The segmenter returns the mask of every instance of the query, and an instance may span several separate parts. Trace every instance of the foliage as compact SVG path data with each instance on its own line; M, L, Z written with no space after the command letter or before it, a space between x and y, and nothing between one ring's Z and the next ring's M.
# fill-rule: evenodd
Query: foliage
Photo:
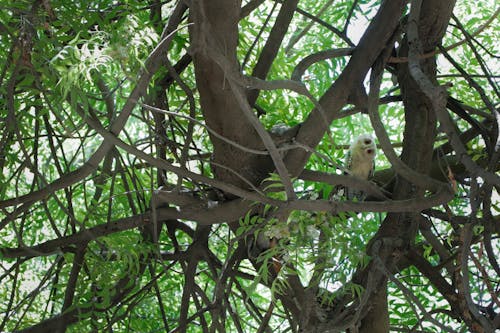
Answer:
M42 332L196 332L343 331L356 328L366 333L369 313L377 311L394 332L489 331L500 328L499 201L498 26L494 24L499 15L492 1L442 1L454 8L450 21L439 16L446 31L417 63L433 83L448 87L445 114L453 123L450 131L422 87L404 75L409 59L402 53L411 33L409 15L419 0L394 12L395 30L386 36L387 43L372 41L373 54L355 46L368 42L360 39L383 11L381 1L357 0L328 1L277 1L245 1L236 11L238 31L221 30L212 4L220 5L230 22L235 1L190 2L190 8L181 1L6 1L0 4L0 218L0 332ZM375 176L366 203L333 197L340 186L370 186L345 175L344 161L350 141L360 133L373 133L379 142ZM344 56L332 56L310 63L297 82L292 76L305 58L325 50L349 49ZM368 52L375 62L353 71L352 77L345 79L357 52ZM389 156L388 148L419 175L413 182ZM374 298L387 287L387 318ZM422 22L418 29L425 43L436 37ZM391 146L373 128L378 114ZM408 98L407 86L418 87L419 100ZM378 67L382 68L380 92L375 88ZM410 115L431 114L420 124ZM438 184L433 188L428 187L430 176ZM286 6L293 7L287 24ZM239 41L231 50L231 36ZM283 174L278 159L288 169ZM278 42L277 53L269 51ZM431 69L436 58L437 73Z

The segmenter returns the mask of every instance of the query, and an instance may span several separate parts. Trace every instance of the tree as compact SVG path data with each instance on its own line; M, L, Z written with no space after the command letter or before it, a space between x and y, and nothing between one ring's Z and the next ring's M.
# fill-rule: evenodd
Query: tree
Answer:
M0 81L2 127L0 145L0 254L0 331L33 332L343 332L492 332L500 327L499 215L500 155L497 67L494 1L481 0L471 3L450 1L285 0L125 1L86 1L4 1L0 17L2 67ZM364 132L374 133L379 147L374 178L368 181L345 174L344 158L350 141ZM340 186L362 190L365 196L351 200L335 194Z

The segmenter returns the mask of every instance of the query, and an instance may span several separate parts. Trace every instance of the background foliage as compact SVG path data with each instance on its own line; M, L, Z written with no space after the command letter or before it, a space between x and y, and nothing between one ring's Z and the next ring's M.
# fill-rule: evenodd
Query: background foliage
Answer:
M359 98L346 96L339 106L325 98L340 80L356 51L310 63L298 79L292 75L304 58L321 51L354 48L383 6L380 1L351 0L341 1L245 1L234 11L235 1L214 1L230 20L237 13L237 31L209 30L212 11L195 2L155 1L119 1L7 0L0 3L0 256L0 331L43 332L199 332L344 331L349 328L369 332L388 331L389 327L370 327L370 313L384 308L392 332L490 331L500 328L499 203L498 12L494 1L446 1L454 11L437 48L426 49L422 67L437 60L436 83L447 86L447 115L455 124L451 134L441 123L436 137L430 137L431 155L424 171L405 157L415 154L425 155L426 147L408 133L409 102L401 91L403 67L409 60L399 53L406 41L410 6L392 14L400 22L394 35L374 51L372 75L383 57L384 70L378 95L368 72L351 92L363 92ZM401 185L401 171L388 161L382 142L376 160L375 185L367 200L380 206L342 201L332 204L330 193L349 178L334 178L345 170L344 159L351 140L361 133L373 133L370 100L374 100L392 148L410 167L439 181L446 194L439 196L422 181ZM243 112L218 100L218 91L235 95L242 90L256 118L269 133L290 171L295 198L287 192L286 181L274 167L259 135L253 135ZM315 130L323 137L312 146L299 138L319 102L332 122ZM416 225L415 234L383 229L397 215ZM276 247L255 249L258 235L280 239ZM267 44L277 27L284 30L275 55ZM288 152L308 152L306 164L298 167ZM287 4L293 8L290 24L282 24ZM232 60L231 36L224 45L225 33L238 39ZM224 66L224 76L209 76ZM277 257L283 265L278 273L274 267ZM433 128L430 120L416 129ZM438 202L418 201L436 195ZM423 1L422 10L429 9L431 1ZM244 81L251 76L268 81ZM266 60L270 68L258 70Z

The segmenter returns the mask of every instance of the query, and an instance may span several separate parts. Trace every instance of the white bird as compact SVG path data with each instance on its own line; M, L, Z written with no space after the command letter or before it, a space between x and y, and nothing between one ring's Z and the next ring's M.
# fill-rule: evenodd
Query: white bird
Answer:
M346 173L355 177L366 180L370 179L373 175L375 166L374 159L376 155L376 147L374 139L370 134L362 134L353 141L346 156ZM356 198L360 201L364 199L364 193L360 190L345 188L345 195L348 201Z

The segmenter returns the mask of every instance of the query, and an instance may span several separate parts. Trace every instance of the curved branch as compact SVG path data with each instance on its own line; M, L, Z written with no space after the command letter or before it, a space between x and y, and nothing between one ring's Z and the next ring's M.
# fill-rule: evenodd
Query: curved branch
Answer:
M414 171L399 158L393 148L388 135L382 122L378 110L378 93L383 71L383 69L380 63L372 69L370 92L368 101L369 105L368 109L371 122L377 137L386 157L394 168L396 172L409 181L415 184L419 184L434 192L439 191L445 187L447 191L452 192L451 188L446 184L433 179L427 175Z
M403 9L406 4L405 0L392 0L383 2L378 12L371 22L368 28L354 51L352 56L348 64L338 78L322 97L318 102L326 112L323 112L317 108L313 109L306 119L302 124L296 137L296 141L310 147L315 147L320 141L329 128L329 124L337 115L342 107L346 104L347 100L353 89L361 84L371 66L386 47L386 43L392 38L393 33L399 24L399 16L395 13L402 13ZM285 162L292 176L299 175L306 163L311 153L300 149L296 149L289 152L286 157Z
M302 59L295 67L293 71L291 76L291 80L297 81L301 81L301 79L304 73L311 65L320 61L334 58L352 55L355 48L342 48L338 49L334 49L321 51L310 55Z

